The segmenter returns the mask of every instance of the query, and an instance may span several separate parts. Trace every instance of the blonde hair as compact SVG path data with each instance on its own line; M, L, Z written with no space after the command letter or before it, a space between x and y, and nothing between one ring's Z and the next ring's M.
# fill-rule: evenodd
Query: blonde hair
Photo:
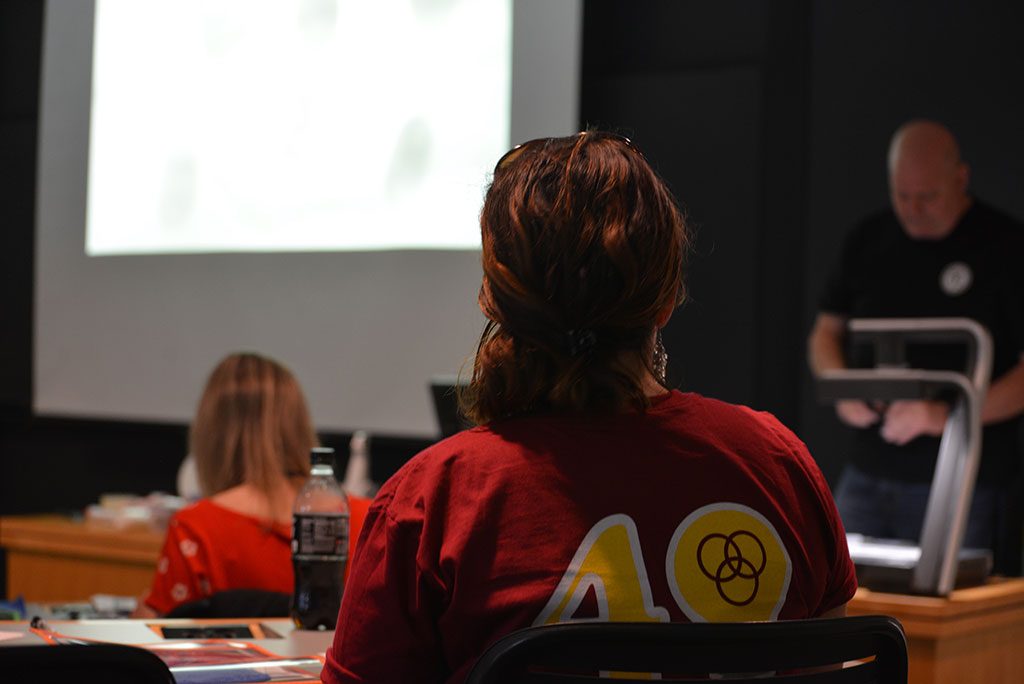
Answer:
M222 360L210 374L190 430L190 448L196 462L200 486L204 496L210 496L244 483L249 484L265 494L269 502L273 500L282 480L296 480L308 476L310 464L309 452L318 442L301 388L289 370L276 361L254 353L234 353Z

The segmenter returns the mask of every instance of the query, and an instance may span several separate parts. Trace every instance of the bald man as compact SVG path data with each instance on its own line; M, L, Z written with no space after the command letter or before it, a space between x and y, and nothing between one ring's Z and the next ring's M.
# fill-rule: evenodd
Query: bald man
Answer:
M968 191L969 169L962 159L956 139L947 128L933 121L915 120L902 125L892 137L888 158L891 209L864 219L847 237L838 263L830 275L807 346L812 371L872 365L867 350L845 348L846 321L850 318L903 317L967 317L981 322L993 336L995 351L991 386L983 406L983 455L965 541L968 546L996 549L998 569L1019 574L1020 557L1005 557L997 540L1008 526L1009 487L1019 479L1021 457L1017 440L1019 419L1024 408L1024 228L1013 219L973 198ZM849 444L849 460L836 490L837 504L848 532L918 541L941 435L951 407L946 401L895 401L888 405L851 401L836 402L838 419L856 431ZM915 368L964 370L966 358L961 348L924 345L908 349L908 365Z

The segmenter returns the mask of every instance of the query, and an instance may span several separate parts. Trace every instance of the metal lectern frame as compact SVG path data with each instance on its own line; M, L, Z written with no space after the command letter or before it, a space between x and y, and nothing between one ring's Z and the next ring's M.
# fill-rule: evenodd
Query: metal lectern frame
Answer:
M887 319L852 319L847 323L851 342L873 341L877 352L877 368L822 371L817 378L820 399L832 401L843 399L889 400L932 397L945 390L955 390L956 397L942 434L920 541L920 557L910 579L910 590L916 593L946 596L955 586L958 560L981 455L982 433L981 408L988 389L993 356L991 336L981 324L967 318L891 318ZM963 343L968 349L967 367L963 373L903 368L905 346L909 343Z

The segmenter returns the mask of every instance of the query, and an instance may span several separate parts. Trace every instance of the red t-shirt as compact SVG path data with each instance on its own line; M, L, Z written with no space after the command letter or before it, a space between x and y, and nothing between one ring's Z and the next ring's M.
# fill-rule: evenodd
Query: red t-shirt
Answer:
M220 591L232 589L258 589L291 594L294 588L293 570L291 560L291 526L259 519L227 509L205 498L178 512L172 517L151 588L144 604L163 615L179 604L198 600ZM349 497L350 513L350 559L370 502L358 497Z
M842 605L854 595L856 580L843 529L826 483L805 446L773 416L691 394L672 392L656 399L650 410L595 418L547 415L512 419L463 432L420 453L386 483L371 506L349 576L333 644L321 678L326 682L462 681L485 648L506 633L528 626L574 619L633 621L733 621L808 618Z

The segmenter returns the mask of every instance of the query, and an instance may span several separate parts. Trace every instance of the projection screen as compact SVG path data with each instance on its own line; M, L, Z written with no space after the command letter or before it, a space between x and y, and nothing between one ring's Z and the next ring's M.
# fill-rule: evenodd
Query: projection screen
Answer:
M234 350L256 350L284 361L304 385L318 428L417 436L437 434L427 384L433 375L455 373L468 363L483 323L475 303L480 274L476 217L493 161L514 141L576 131L581 7L578 0L347 3L342 0L175 2L49 0L46 15L39 141L34 407L38 414L129 420L187 422L206 376L218 359Z

